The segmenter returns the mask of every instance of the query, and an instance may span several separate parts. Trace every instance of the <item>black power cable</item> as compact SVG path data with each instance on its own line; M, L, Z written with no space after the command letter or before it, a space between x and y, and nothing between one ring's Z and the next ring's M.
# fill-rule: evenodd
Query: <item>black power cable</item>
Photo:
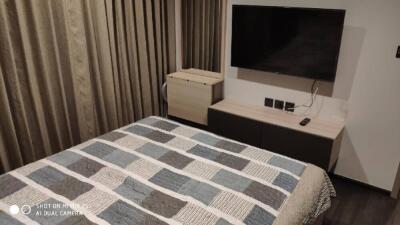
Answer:
M313 106L315 99L315 95L314 91L316 83L317 83L317 79L315 79L312 84L310 92L311 96L311 103L308 105L303 104L301 105L294 106L292 109L298 108L301 107L311 108Z

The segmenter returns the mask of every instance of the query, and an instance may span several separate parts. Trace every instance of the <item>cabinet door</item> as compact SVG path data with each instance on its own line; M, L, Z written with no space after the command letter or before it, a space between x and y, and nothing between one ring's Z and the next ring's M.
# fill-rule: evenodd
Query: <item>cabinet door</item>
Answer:
M211 109L209 109L208 118L208 122L209 130L214 133L219 135L239 141L247 144L259 147L261 146L261 123L256 121L237 116L219 111Z
M168 84L167 88L168 104L168 113L169 115L184 119L201 124L207 124L207 111L212 102L212 87L204 84L168 77L167 80Z
M320 167L326 170L330 169L329 168L329 164L333 141L322 137L316 136L309 134L300 132L290 129L273 125L267 124L263 124L262 131L262 148L306 162L311 163Z

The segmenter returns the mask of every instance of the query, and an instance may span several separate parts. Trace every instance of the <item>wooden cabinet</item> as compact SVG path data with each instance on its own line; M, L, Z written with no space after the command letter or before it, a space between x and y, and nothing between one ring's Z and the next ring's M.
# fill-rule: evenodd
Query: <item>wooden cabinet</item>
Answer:
M262 141L261 148L277 152L277 153L316 165L326 170L329 170L333 164L330 166L331 153L333 145L333 140L326 138L302 132L297 131L283 127L265 123L262 123ZM337 157L334 157L335 162Z
M213 104L222 99L222 78L215 77L206 75L214 75L217 73L208 72L204 72L205 76L200 74L203 74L201 70L196 70L192 69L190 70L174 73L167 75L167 85L168 107L168 115L169 115L204 125L207 125L207 121L208 107Z
M209 120L208 127L211 132L274 152L317 165L325 170L330 171L337 161L344 124L336 121L329 121L313 118L307 126L303 127L298 124L303 118L298 116L281 111L269 108L246 105L232 101L225 100L209 107L208 120Z
M219 134L244 143L255 146L260 147L262 146L262 124L257 121L243 117L236 116L228 113L223 112L218 110L210 109L208 117L208 122L210 131L214 133Z

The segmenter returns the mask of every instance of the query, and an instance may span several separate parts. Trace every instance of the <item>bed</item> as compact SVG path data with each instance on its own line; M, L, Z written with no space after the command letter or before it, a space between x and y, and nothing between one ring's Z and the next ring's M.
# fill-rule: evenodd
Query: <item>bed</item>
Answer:
M0 224L16 225L29 224L69 225L74 224L145 224L153 225L176 224L212 224L219 225L240 224L259 225L257 224L277 225L313 224L318 217L330 207L331 197L335 196L335 191L326 173L318 167L261 149L257 148L159 117L149 117L121 128L36 162L32 163L0 176Z

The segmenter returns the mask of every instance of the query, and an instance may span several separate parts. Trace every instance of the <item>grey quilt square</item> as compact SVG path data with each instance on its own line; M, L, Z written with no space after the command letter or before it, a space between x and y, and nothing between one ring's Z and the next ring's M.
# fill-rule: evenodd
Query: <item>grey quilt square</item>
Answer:
M63 174L64 178L65 179L55 181L54 176L53 177L53 181L51 185L50 185L46 187L55 193L63 196L69 199L69 200L73 200L74 199L80 195L87 192L93 188L93 185L81 181L75 178L65 174ZM45 184L48 185L49 183ZM43 179L43 177L40 178Z
M136 203L140 204L144 199L150 195L150 194L154 189L130 177L127 177L121 185L115 189L113 190L118 193L124 197Z
M98 137L100 139L106 140L112 142L113 142L121 138L126 136L126 134L121 133L113 131L114 132L110 132L105 134Z
M139 157L133 154L117 149L103 158L106 161L124 168L130 164L131 163L139 159Z
M247 166L247 165L250 161L246 159L241 158L231 155L225 153L221 153L216 159L215 161L220 163L231 168L233 168L238 170L242 170L243 168Z
M113 152L116 148L112 146L103 143L97 142L94 143L82 149L82 151L83 151L91 155L95 156L99 158L103 158L107 155Z
M226 219L220 218L216 223L215 225L232 225L232 224L225 220Z
M24 224L20 222L16 219L10 216L9 215L2 211L0 211L0 222L5 225L24 225Z
M174 130L176 128L180 126L177 125L166 121L160 120L156 122L151 126L153 126L163 130L170 131Z
M154 117L148 117L143 119L142 119L136 122L137 123L145 124L146 125L150 125L150 126L159 121L161 120Z
M182 175L178 174L166 169L163 169L149 179L149 181L160 186L176 192L187 182L191 179L190 178Z
M77 215L79 216L74 215L67 218L65 220L58 224L56 225L98 225L88 220L85 216L81 215Z
M0 199L1 199L21 189L26 186L26 184L14 177L8 174L6 174L1 176L0 177Z
M278 176L275 179L273 183L273 184L278 186L282 188L291 193L295 188L297 186L298 180L292 176L288 174L280 172Z
M68 166L66 167L69 169L73 171L86 177L89 177L96 173L102 168L105 166L93 160L92 160L85 157Z
M214 146L222 139L217 138L214 136L208 134L202 133L198 133L191 137L191 138L200 142L213 146Z
M159 191L155 190L142 202L141 206L157 214L161 215L165 217L170 218L177 214L187 203L178 199L163 193Z
M151 215L147 214L145 216L144 222L140 225L168 225L168 224Z
M164 143L165 143L175 138L175 136L170 134L164 133L157 130L155 130L143 136L157 142Z
M255 205L251 211L245 219L244 222L247 225L260 225L258 224L272 225L275 219L275 216L273 215L256 205Z
M37 205L32 207L32 209L31 213L27 214L28 217L42 225L48 225L63 224L63 222L72 217L65 214L61 214L61 211L66 212L74 212L74 210L73 210L67 206L65 206L63 202L55 200L56 199L49 199ZM53 212L57 214L57 216L53 216L47 215L44 213L45 211L49 212L49 211ZM51 207L46 209L41 208L39 207L44 205Z
M245 149L246 147L247 146L243 145L233 142L225 140L219 140L221 141L217 142L215 146L232 152L239 153Z
M190 196L200 201L206 205L209 205L210 203L214 198L220 191L220 190L206 183L201 182L193 180L190 180L190 181L186 183L182 186L178 192L182 194Z
M268 164L284 169L291 172L296 175L301 176L305 168L305 166L292 160L288 159L278 156L273 156L268 162Z
M67 175L52 167L48 166L42 168L37 170L29 175L27 177L39 184L45 187L49 187L63 181L66 177Z
M221 153L210 148L201 145L197 145L193 147L188 151L187 152L210 160L215 161L216 159L220 154Z
M58 153L47 158L47 159L63 166L65 166L64 167L74 163L75 162L83 158L82 157L82 156L76 153L69 151L63 151L59 153Z
M165 154L170 151L166 148L156 145L152 143L147 143L141 147L136 149L135 151L142 153L155 159L157 159L164 155Z
M124 130L126 131L140 136L144 136L152 132L154 130L140 125L134 125Z
M176 168L181 169L185 167L191 162L195 160L184 155L178 153L174 151L170 151L168 152L159 158L159 161L163 162L167 164Z
M48 188L53 191L53 192L63 196L71 200L72 200L85 193L93 188L93 185L81 181L73 177L67 175L65 179L60 182L54 184L49 187Z
M90 190L93 186L87 183L82 182L73 177L65 174L50 166L46 166L28 175L29 178L43 186L47 187L54 192L63 196L71 200L84 193Z
M166 223L153 216L146 213L120 200L118 200L97 216L114 225L167 225Z
M211 180L217 183L226 187L237 191L242 192L253 182L249 179L236 174L223 169L222 169L216 173Z
M283 193L273 188L260 183L255 181L253 181L244 192L247 195L266 204L270 206L276 210L278 210L286 198L287 196Z
M118 200L98 215L98 217L99 217L105 220L111 224L120 225L137 225L144 224L145 218L145 213L139 209L138 209L131 205L120 200Z

